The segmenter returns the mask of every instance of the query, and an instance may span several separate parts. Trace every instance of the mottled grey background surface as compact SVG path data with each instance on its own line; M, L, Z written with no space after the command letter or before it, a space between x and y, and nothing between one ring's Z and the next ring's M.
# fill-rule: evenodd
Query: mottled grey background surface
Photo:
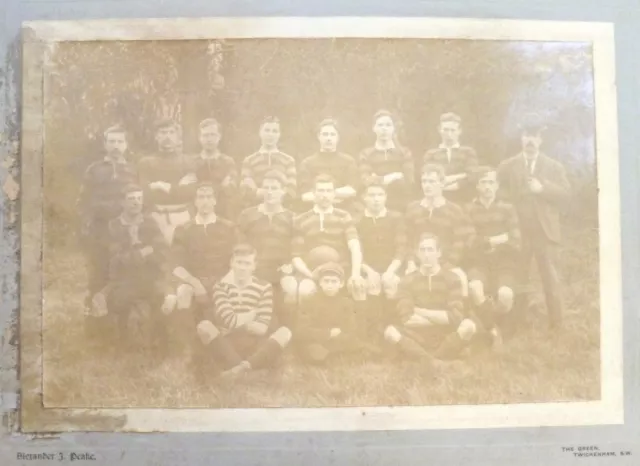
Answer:
M308 1L212 0L0 0L0 10L4 23L0 30L0 107L2 111L0 122L0 185L2 189L0 259L0 378L1 406L5 413L0 431L0 465L43 464L51 461L23 461L17 459L17 453L56 453L55 463L69 463L71 452L93 452L97 458L89 464L235 465L354 464L504 465L640 464L640 319L638 286L638 191L639 177L637 149L640 145L640 132L637 128L640 114L640 3L636 0L430 0L361 0L346 2L338 0ZM625 401L626 421L624 426L528 429L353 433L239 434L160 434L150 435L102 434L78 434L36 438L7 432L15 417L11 412L17 388L15 332L18 303L19 182L19 28L24 20L147 17L188 17L221 15L236 16L428 16L610 21L616 23L616 39L622 205L624 296ZM577 458L562 451L561 446L595 445L602 451L632 451L632 457ZM58 462L58 453L63 453L65 460Z

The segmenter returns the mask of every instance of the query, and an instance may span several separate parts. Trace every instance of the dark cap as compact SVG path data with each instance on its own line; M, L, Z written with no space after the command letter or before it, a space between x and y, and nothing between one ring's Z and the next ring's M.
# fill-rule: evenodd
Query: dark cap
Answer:
M342 282L344 279L344 271L343 267L339 264L335 262L328 262L321 265L314 270L313 273L314 278L316 281L326 275L333 275L338 277Z

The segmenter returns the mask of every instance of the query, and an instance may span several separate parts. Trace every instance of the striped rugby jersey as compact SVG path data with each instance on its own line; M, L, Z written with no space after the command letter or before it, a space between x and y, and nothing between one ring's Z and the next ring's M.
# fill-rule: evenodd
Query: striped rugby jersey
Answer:
M450 322L457 321L463 309L463 303L462 288L460 280L456 274L443 268L434 274L430 275L419 269L402 278L399 285L397 295L397 309L401 322L405 322L413 314L415 308L434 310L444 310L450 313Z
M292 243L292 257L303 257L311 250L319 246L328 246L335 249L343 260L349 259L348 241L359 238L351 215L346 211L333 207L323 214L316 207L294 218L294 239Z
M191 164L195 173L198 182L207 182L212 184L218 192L222 183L227 176L230 176L232 185L237 185L238 181L238 171L234 159L227 155L219 153L211 157L205 157L202 153L191 157Z
M441 204L430 208L426 207L424 201L415 201L410 204L405 215L411 250L415 249L421 235L425 233L431 233L439 238L442 251L442 263L448 266L459 266L467 247L469 247L474 237L474 227L464 210L458 205L446 200Z
M278 150L268 151L261 149L245 158L242 164L241 173L241 179L249 179L253 180L258 188L261 186L264 176L268 171L275 170L284 175L285 179L285 190L286 196L293 200L296 196L297 188L297 179L296 160L291 156Z
M406 258L407 248L407 239L404 218L399 212L385 210L379 217L374 217L370 214L366 210L356 218L355 223L363 254L363 262L378 272L384 272L395 258L403 262Z
M169 153L143 157L138 163L138 167L140 182L145 192L145 204L153 206L180 205L185 206L193 201L195 190L195 184L183 185L179 184L180 180L186 175L193 172L192 161L187 157L183 155L175 153ZM171 188L168 193L164 191L150 189L149 184L158 181L166 182L170 184Z
M235 284L233 271L231 271L213 286L212 300L214 305L216 322L228 331L238 327L238 316L256 310L255 322L269 326L272 317L273 305L273 289L271 284L254 276L246 286L240 287Z
M423 158L423 165L430 164L437 164L443 166L447 175L453 174L464 173L470 174L473 169L478 166L478 159L475 151L472 147L458 145L451 148L447 148L441 145L437 148L431 149L426 152Z
M255 247L257 251L257 264L256 275L273 283L278 281L278 268L291 261L291 246L293 235L293 222L294 216L293 212L283 208L272 214L267 213L263 204L242 210L238 218L238 226L240 241L248 243Z
M521 234L519 226L517 214L514 207L509 203L496 199L486 208L480 200L476 198L465 206L466 211L473 223L476 235L481 238L500 235L506 233L508 234L508 241L505 245L509 246L514 249L519 249L521 244Z
M360 184L360 178L356 161L352 156L338 152L320 152L306 158L300 163L299 185L302 193L310 192L314 190L315 178L320 175L327 175L334 179L336 183L335 188L350 186L357 190Z

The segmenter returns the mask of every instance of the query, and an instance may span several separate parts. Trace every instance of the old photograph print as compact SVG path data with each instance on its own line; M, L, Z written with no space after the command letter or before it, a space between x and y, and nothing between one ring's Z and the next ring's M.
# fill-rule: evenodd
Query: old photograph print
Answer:
M600 283L593 63L590 43L423 39L258 39L59 42L50 49L44 89L43 399L46 408L223 408L475 405L600 400Z

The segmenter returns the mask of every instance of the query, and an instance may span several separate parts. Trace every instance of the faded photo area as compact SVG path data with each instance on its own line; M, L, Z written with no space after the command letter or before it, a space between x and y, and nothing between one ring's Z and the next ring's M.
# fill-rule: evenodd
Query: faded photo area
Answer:
M223 408L465 405L598 400L600 396L600 345L598 195L596 171L593 69L589 43L402 39L229 39L205 41L62 42L51 49L45 74L43 379L44 407Z

